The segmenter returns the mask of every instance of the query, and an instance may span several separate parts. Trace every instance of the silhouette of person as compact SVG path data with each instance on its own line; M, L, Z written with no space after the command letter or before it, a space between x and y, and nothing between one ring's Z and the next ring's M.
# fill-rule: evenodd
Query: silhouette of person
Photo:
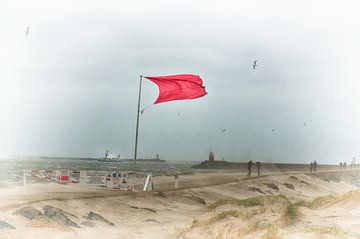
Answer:
M344 170L343 169L342 162L340 162L340 171Z
M345 161L343 164L343 170L346 170L347 164Z
M310 166L309 168L311 173L313 170L313 162L311 162L310 165Z
M256 164L258 176L260 176L260 172L261 166L260 162L256 162Z
M248 172L247 176L250 177L251 177L251 172L252 164L252 160L250 160L247 165Z
M317 170L317 164L316 159L313 164L314 172L318 171Z

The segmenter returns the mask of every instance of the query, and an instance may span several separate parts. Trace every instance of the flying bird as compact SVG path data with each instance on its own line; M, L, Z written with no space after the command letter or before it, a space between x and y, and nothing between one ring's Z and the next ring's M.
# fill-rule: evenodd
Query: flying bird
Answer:
M26 32L26 36L28 36L30 32L30 27L29 25L26 29L25 34Z
M276 130L273 128L272 131L273 132Z
M225 132L226 130L227 129L222 129L222 132Z
M256 69L257 65L258 67L257 61L259 60L255 60L253 64L253 69Z

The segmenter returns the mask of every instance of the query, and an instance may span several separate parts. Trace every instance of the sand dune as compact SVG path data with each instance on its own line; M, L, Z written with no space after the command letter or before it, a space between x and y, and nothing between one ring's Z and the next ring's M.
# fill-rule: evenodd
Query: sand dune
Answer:
M0 238L109 238L253 238L358 238L360 234L359 224L360 214L360 194L358 190L360 175L359 171L335 172L320 172L316 174L292 173L271 174L267 176L247 178L241 173L228 171L206 171L180 177L180 190L173 190L174 178L163 176L154 178L155 192L121 192L99 187L83 187L71 185L45 184L36 184L23 187L13 187L1 189L0 210L0 219L16 227L16 229L0 229ZM58 208L66 217L78 226L61 225L63 217L51 218L45 215L36 216L32 220L12 213L21 208L31 207L44 213L44 207ZM106 220L88 219L89 211L101 216Z

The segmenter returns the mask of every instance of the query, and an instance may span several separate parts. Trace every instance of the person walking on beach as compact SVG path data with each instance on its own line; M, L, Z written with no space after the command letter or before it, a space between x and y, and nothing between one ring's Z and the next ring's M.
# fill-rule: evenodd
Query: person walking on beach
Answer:
M252 164L252 160L250 160L247 165L248 172L247 176L250 177L251 177L251 172Z
M260 162L256 162L257 171L259 178L260 176L260 172L261 166Z
M347 165L345 161L343 164L343 170L346 170Z
M343 169L342 162L340 162L340 171L344 170Z
M317 170L317 164L316 159L313 164L314 172L318 171Z
M311 173L313 170L313 162L311 162L309 168Z

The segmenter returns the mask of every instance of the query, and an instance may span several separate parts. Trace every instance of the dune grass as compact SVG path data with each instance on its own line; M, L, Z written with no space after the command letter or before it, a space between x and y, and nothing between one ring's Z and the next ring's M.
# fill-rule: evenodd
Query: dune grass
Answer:
M228 198L222 199L209 206L209 208L214 209L220 206L230 204L238 206L250 207L261 206L280 203L282 204L284 203L289 205L290 201L286 196L282 195L277 195L275 196L262 196L254 197L243 199Z
M336 236L336 238L346 238L346 232L341 229L340 228L335 226L330 226L332 227L312 227L308 228L308 231L314 233L321 235L329 235Z
M238 206L251 207L258 206L262 206L264 205L262 201L261 201L259 197L254 197L256 198L238 199L232 198L228 198L222 199L209 206L209 208L213 209L223 205L230 204Z
M353 201L354 200L360 200L360 190L355 190L357 191L351 191L345 194L341 195L331 195L318 197L308 202L303 201L299 201L295 203L289 203L287 206L283 219L288 223L293 223L300 218L298 208L302 206L310 209L313 210L320 207L332 205L343 201L349 200Z
M240 217L244 215L241 212L233 210L228 210L230 211L226 211L219 213L215 216L211 218L211 219L207 222L211 224L215 222L219 221L226 218L230 216L235 217Z
M351 191L342 195L331 195L319 197L316 198L310 202L306 203L303 205L311 209L315 209L323 206L332 205L336 203L338 203L342 201L347 201L360 200L360 190L354 190L352 191Z
M327 205L329 204L333 204L339 201L339 197L337 196L331 195L327 195L329 196L324 196L315 198L315 199L310 202L308 202L305 206L311 209L315 209L321 206Z
M277 226L273 226L269 228L268 229L261 238L262 239L276 239L283 238L280 236L279 227Z
M331 195L318 197L310 201L301 201L293 202L284 195L268 196L261 196L244 199L228 198L222 199L207 207L217 213L205 219L197 219L193 220L192 225L189 230L196 227L211 228L216 224L227 218L234 220L242 220L238 222L243 226L236 230L236 234L238 238L251 235L256 232L258 237L270 239L281 238L282 228L298 222L301 218L299 207L305 207L311 210L321 207L338 203L344 201L360 200L360 190L355 190L339 196ZM346 233L337 227L311 227L307 231L324 236L328 236L341 238L345 238ZM265 214L273 215L274 219L273 223L265 222L261 219ZM226 205L231 205L230 210L222 211L230 207L217 208ZM227 225L228 221L223 221L224 225ZM216 226L222 227L223 223Z
M287 218L291 220L291 221L295 221L298 218L297 207L295 204L289 204L287 207L286 214Z
M244 218L245 215L239 211L233 210L227 210L229 211L224 211L220 213L217 214L209 219L205 220L202 220L194 219L191 227L205 226L209 226L230 216L233 217L237 218L240 217Z

